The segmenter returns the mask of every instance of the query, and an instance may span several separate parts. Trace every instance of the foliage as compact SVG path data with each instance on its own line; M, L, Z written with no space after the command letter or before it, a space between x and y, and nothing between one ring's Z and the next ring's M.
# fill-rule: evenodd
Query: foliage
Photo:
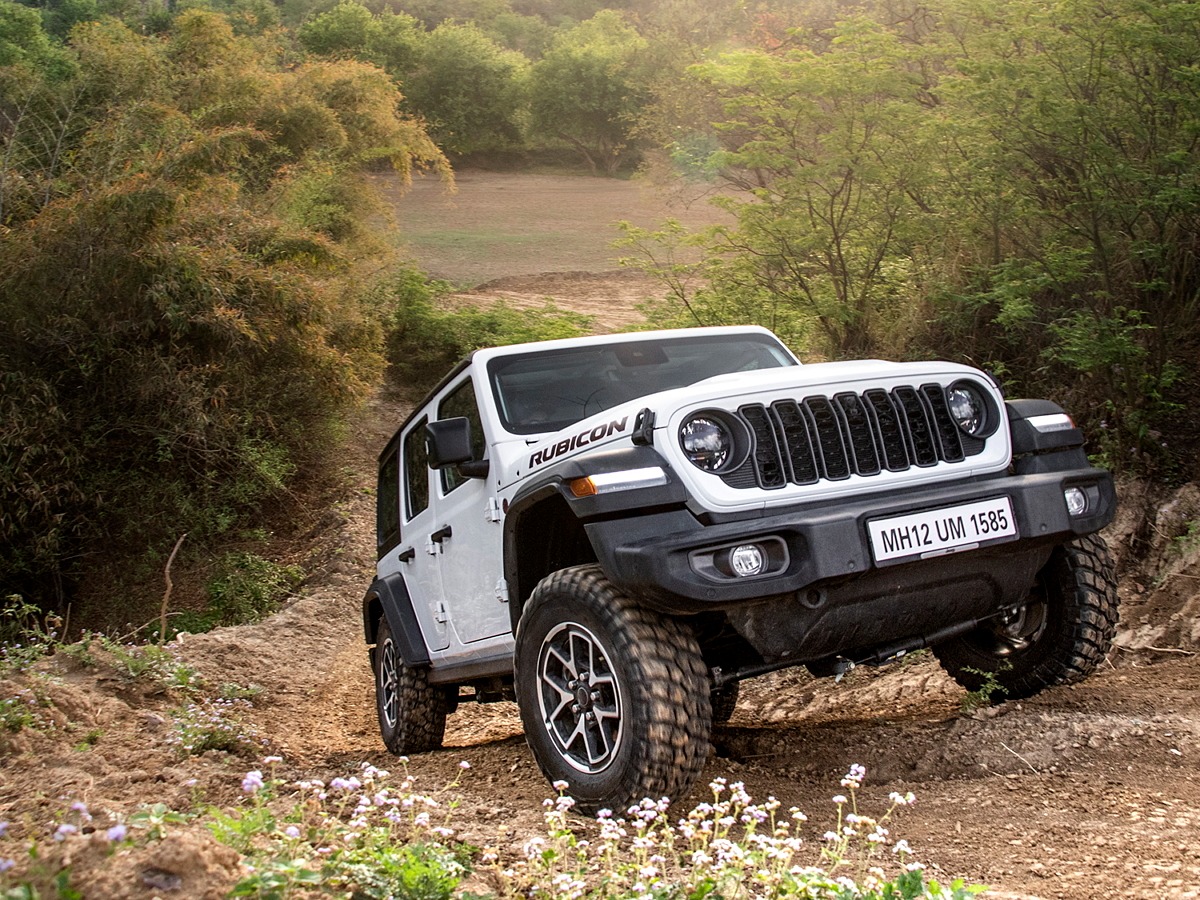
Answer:
M250 700L200 697L187 703L174 711L175 729L169 741L181 757L199 755L209 751L219 751L235 753L249 753L260 749L268 742L259 736L254 726L246 717L252 706Z
M305 21L297 31L299 41L309 53L332 57L351 57L374 63L402 81L416 66L425 32L416 18L404 13L396 13L386 9L374 16L365 6L351 0L342 0L338 5Z
M615 11L607 9L570 30L559 34L541 59L531 68L529 90L534 131L567 142L581 154L593 173L613 174L625 157L638 114L647 101L656 71L652 66L648 42Z
M925 878L924 867L907 859L911 852L905 841L892 842L887 827L895 812L913 801L912 795L892 794L890 808L876 821L859 810L857 796L864 772L855 765L842 783L848 795L835 797L837 824L811 853L813 864L801 863L808 846L791 829L807 820L798 810L778 816L778 800L754 805L741 784L713 781L714 802L699 805L673 825L666 813L666 801L645 800L620 818L604 811L588 831L600 831L594 841L582 837L583 824L570 820L571 799L546 800L546 836L530 839L519 858L501 860L494 850L481 856L502 897L578 898L583 896L679 898L713 896L790 896L816 898L966 898L982 890L957 881L945 886ZM241 784L248 800L237 812L211 814L210 827L220 840L244 854L250 874L235 888L233 896L286 896L289 890L323 886L326 891L351 891L355 896L448 900L469 870L468 848L454 844L452 806L437 794L419 793L410 774L394 786L387 772L365 764L355 777L289 784L260 770L249 771Z
M284 897L292 888L322 886L325 891L351 891L355 897L408 900L449 900L468 869L463 853L447 844L454 832L444 824L454 806L435 795L415 792L415 779L407 774L397 787L388 783L390 773L364 763L357 775L325 782L305 781L291 785L258 769L247 773L241 784L248 802L235 812L212 812L209 826L217 838L246 856L245 864L250 873L234 888L231 897ZM269 757L266 764L273 767L279 757ZM445 790L458 785L456 779Z
M760 896L843 899L936 897L962 900L985 889L956 881L945 887L933 879L926 883L923 864L907 861L912 852L904 840L893 843L887 826L897 810L915 801L912 794L891 793L889 808L876 820L860 810L857 795L866 771L856 764L840 782L846 793L835 796L836 825L826 833L814 864L803 864L805 843L792 829L808 820L796 807L783 816L775 797L756 805L740 783L729 784L723 777L712 781L713 802L700 804L673 825L667 814L667 800L644 800L620 818L605 810L598 815L598 840L580 840L567 817L574 802L566 795L545 803L548 839L536 838L525 844L524 859L500 872L508 896L532 895L557 898L576 898L591 892L617 897L651 896L673 898Z
M295 590L304 574L300 566L282 565L249 552L232 552L225 555L218 566L218 575L206 585L209 601L207 612L215 624L230 625L257 621L275 610L280 602Z
M971 667L965 667L964 671L979 678L981 682L979 687L965 694L960 704L962 712L967 713L996 704L1000 701L998 696L1007 693L1007 688L998 681L996 672L986 671ZM1010 670L1013 666L1006 660L1000 671Z
M404 83L408 107L426 120L430 134L443 150L453 155L463 155L479 151L513 148L521 144L524 132L524 95L528 61L522 54L503 48L475 25L444 23L431 30L421 43L418 62Z
M672 824L665 801L645 800L618 816L604 810L593 823L571 817L572 800L562 795L545 803L545 835L531 838L518 855L478 849L460 841L454 828L457 787L470 766L462 761L458 776L439 790L421 790L407 770L398 777L365 762L352 776L290 782L276 774L283 758L270 755L241 779L242 801L229 809L209 809L200 816L212 835L241 855L244 876L228 896L267 898L327 895L398 900L450 900L477 865L485 870L499 897L579 898L586 896L625 898L652 896L664 899L770 896L860 900L965 899L983 889L957 880L945 885L929 878L905 841L892 839L894 819L916 798L893 792L886 812L874 819L859 806L858 794L866 772L854 765L840 783L844 793L834 797L835 823L818 843L801 837L808 819L794 807L785 816L774 798L755 805L742 784L714 779L712 802L698 804ZM76 801L53 830L51 842L30 842L24 869L13 859L0 859L0 889L46 883L67 870L73 849L85 842L113 847L159 841L198 817L159 803L143 805L124 822L94 818L85 804ZM0 821L0 839L8 824Z
M577 336L588 333L589 317L562 310L549 303L540 309L515 310L500 303L485 308L466 306L439 309L438 300L450 289L445 283L427 280L414 270L401 270L380 285L378 302L390 308L388 359L395 381L416 392L430 388L455 364L473 350L485 347Z
M0 673L25 671L36 662L53 651L59 640L59 630L63 623L57 615L43 613L37 606L29 603L19 595L7 595L0 604Z
M61 600L77 591L76 576L96 564L96 554L162 554L184 530L198 548L228 532L328 448L337 419L365 395L381 371L381 330L353 257L380 251L361 224L373 211L360 186L366 173L386 164L406 177L420 165L448 174L448 164L419 124L398 114L399 92L382 71L358 61L284 64L269 40L238 35L225 17L192 9L179 14L163 37L142 37L114 20L77 27L67 52L74 68L65 77L24 65L0 70L0 228L0 313L8 326L0 340L0 504L0 570L6 587L42 600Z
M27 689L20 689L10 695L0 699L0 732L16 733L26 728L35 727L42 721L39 712L41 704L35 694Z

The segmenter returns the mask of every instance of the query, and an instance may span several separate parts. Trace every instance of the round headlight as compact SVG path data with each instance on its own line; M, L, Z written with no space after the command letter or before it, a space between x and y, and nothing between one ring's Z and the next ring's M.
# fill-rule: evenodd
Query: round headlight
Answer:
M946 392L947 403L951 417L962 431L971 436L982 436L988 425L988 406L980 390L972 384L961 382L953 385Z
M732 432L721 420L714 416L698 415L686 421L680 429L680 443L685 455L692 464L705 471L712 472L719 470L727 463L734 449L734 440Z

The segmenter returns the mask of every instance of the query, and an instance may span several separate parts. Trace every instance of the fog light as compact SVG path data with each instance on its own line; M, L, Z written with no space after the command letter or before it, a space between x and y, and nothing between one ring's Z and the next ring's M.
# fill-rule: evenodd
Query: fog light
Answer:
M748 577L757 575L763 572L766 562L765 555L760 547L756 545L740 545L731 550L729 562L734 573L740 577Z
M1064 490L1064 498L1070 515L1076 517L1084 515L1088 510L1088 500L1084 491L1079 488L1072 487Z

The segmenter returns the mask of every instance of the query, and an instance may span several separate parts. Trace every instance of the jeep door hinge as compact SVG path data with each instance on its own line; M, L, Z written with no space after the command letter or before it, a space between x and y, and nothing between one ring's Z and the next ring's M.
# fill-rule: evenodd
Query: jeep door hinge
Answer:
M496 523L502 521L503 515L500 504L497 498L493 496L488 498L485 513L485 520L489 522Z
M507 582L503 577L496 583L495 596L498 601L502 603L509 603L509 595Z
M448 619L448 614L445 603L444 601L439 601L436 606L434 617L436 622L440 624L445 624Z

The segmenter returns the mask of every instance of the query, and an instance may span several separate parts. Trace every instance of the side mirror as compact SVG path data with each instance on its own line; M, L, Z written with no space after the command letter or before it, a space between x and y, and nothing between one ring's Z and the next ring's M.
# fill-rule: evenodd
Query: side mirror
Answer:
M429 465L433 469L438 470L457 466L459 473L467 477L480 478L486 477L490 467L487 460L476 460L472 451L471 428L470 421L465 417L456 417L427 423L426 428L426 441Z

